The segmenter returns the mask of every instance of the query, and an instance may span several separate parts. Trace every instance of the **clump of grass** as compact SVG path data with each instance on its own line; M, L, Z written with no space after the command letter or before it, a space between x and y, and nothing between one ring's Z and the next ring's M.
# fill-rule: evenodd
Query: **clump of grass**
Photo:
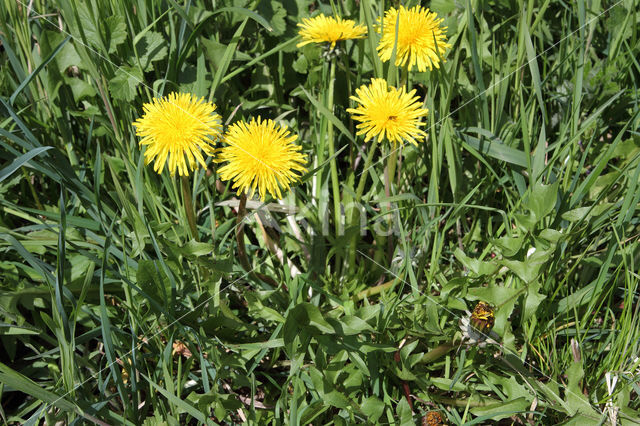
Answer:
M277 1L207 3L104 0L96 2L4 2L0 13L0 133L0 340L0 395L5 424L86 420L100 424L205 423L414 423L420 420L485 423L502 420L550 424L568 421L623 423L639 418L638 206L640 201L639 22L633 0L608 4L535 2L431 2L429 12L414 4L394 8L371 0L306 4ZM147 166L134 123L142 117L144 104L173 92L189 94L206 105L215 102L217 136L257 117L297 136L287 166L261 152L262 137L204 141L208 149L171 164L184 178L173 177L157 151L158 167ZM389 89L377 101L394 103L388 93L411 97L412 121L386 107L353 116L367 104L358 89L375 81ZM223 153L234 146L249 159L226 174ZM337 35L327 26L310 28L321 13L350 29ZM382 143L382 133L368 142L362 133L383 128L406 143ZM271 164L266 173L245 176L249 164ZM415 62L407 54L416 39L425 56ZM433 37L417 37L424 23ZM419 11L421 17L405 18L406 10ZM315 30L308 40L297 33Z

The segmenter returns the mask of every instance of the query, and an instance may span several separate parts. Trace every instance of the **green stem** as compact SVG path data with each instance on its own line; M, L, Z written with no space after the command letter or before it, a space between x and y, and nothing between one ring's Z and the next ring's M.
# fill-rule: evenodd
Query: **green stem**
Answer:
M395 279L384 283L364 290L358 293L355 297L355 301L360 301L375 295L377 295L385 291L392 289L397 283L401 281L401 278L397 278Z
M272 278L264 274L254 271L248 258L244 238L244 220L246 216L246 194L242 193L240 199L236 221L235 235L238 248L238 258L243 268L249 275L266 283L275 288L277 288L281 285L285 291L288 291L287 287L284 283L280 284Z
M246 251L246 247L244 241L244 219L246 216L246 201L247 201L245 193L241 193L240 199L236 221L236 226L235 233L238 250L238 257L240 262L242 266L247 272L251 272L252 268L247 255Z
M409 92L409 82L408 67L402 67L401 76L401 81L399 86L401 87L406 85L406 91Z
M493 403L494 402L486 402L470 399L458 399L442 397L435 395L431 394L429 397L434 401L447 405L459 407L470 407L468 408L484 407Z
M373 142L369 148L369 151L367 155L362 173L356 190L356 194L355 203L360 202L364 191L364 189L368 175L368 171L371 165L378 141L378 137L375 137Z
M196 224L196 220L194 208L191 191L191 187L190 182L188 176L181 176L181 183L183 195L184 205L188 223L191 231L192 236L197 242L199 239Z
M393 183L396 172L396 168L399 154L401 147L395 145L391 147L392 151L387 162L387 176L385 176L385 184L388 186L384 189L389 192L386 196L391 196L391 184Z
M445 355L454 348L453 342L449 342L440 345L428 352L423 356L419 362L424 363L428 363L432 362L441 357Z
M31 181L31 179L24 167L21 167L23 175L29 187L37 207L40 210L44 210L44 208L41 203L38 195Z
M368 171L371 166L378 142L378 138L376 136L369 147L369 151L367 155L362 173L357 187L354 201L355 207L351 208L348 222L350 226L355 226L355 221L359 219L359 215L360 211L357 207L361 200L368 175ZM359 232L353 234L350 246L349 261L349 266L352 271L355 266L355 260L357 248L357 240ZM359 213L356 215L355 210Z
M330 160L330 169L332 185L334 210L334 222L336 237L340 236L341 227L341 223L340 219L341 215L340 201L341 201L336 160L335 156L334 129L331 120L327 118L327 135ZM328 110L333 114L334 100L334 92L335 76L336 60L334 55L331 60L330 67L329 86L328 91L327 106Z
M398 162L399 152L401 147L394 144L389 148L392 149L385 168L385 195L389 198L392 194L392 185L395 180L396 167ZM385 240L387 244L387 256L390 260L393 253L393 237L391 235L387 237L381 237L379 243L380 249L377 254L382 252L384 250ZM387 214L391 211L391 207L390 203L384 203L382 207ZM392 221L389 216L387 219L387 226L392 227Z

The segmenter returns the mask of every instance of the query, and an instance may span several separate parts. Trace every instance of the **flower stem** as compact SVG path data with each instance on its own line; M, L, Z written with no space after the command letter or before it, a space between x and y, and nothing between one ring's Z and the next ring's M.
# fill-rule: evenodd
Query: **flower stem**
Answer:
M368 288L358 293L354 298L357 301L363 300L372 296L377 295L385 291L392 289L397 283L401 281L401 278L397 278L395 279L376 286Z
M452 350L454 346L453 342L448 342L443 344L442 344L428 352L424 355L419 362L423 363L427 363L432 362L441 357L445 355Z
M330 169L332 186L334 210L334 222L336 237L340 236L341 226L340 218L341 214L340 201L341 201L336 160L335 156L334 129L331 121L327 116L327 135L330 160ZM330 113L333 113L334 105L334 92L335 78L336 58L334 54L331 60L327 103L327 107Z
M376 149L377 145L378 139L379 138L375 137L373 142L370 146L361 176L356 190L356 195L355 202L359 202L361 200L368 175L368 171L371 166Z
M244 241L244 219L246 216L246 196L243 192L240 197L237 216L236 221L236 227L235 232L236 240L238 248L238 257L242 266L247 272L251 272L252 269L246 251L246 247Z
M199 241L199 238L196 225L196 220L193 202L192 198L191 187L190 182L188 176L181 176L181 184L182 188L184 205L185 211L192 236L196 241Z
M236 227L235 232L238 249L238 258L244 270L250 275L266 283L275 288L279 287L281 285L286 292L288 287L284 283L280 284L272 278L264 274L260 273L254 271L248 258L246 247L244 241L244 220L246 216L246 194L242 193L240 199L236 221Z
M374 154L377 147L378 139L376 136L371 144L370 143L369 149L356 191L354 202L356 208L352 208L350 212L349 226L355 226L355 222L360 213L360 209L357 207L361 200L368 175L368 171L371 166ZM357 241L358 233L354 233L350 246L349 261L349 266L352 271L355 266L355 260L357 248ZM358 215L353 211L357 209Z
M390 147L391 152L388 158L386 166L384 170L384 176L385 196L390 197L393 195L392 190L398 157L398 152L400 147L395 144ZM378 263L383 255L385 242L387 243L387 257L391 259L393 252L393 235L392 233L388 236L380 236L378 239L379 248L376 252ZM390 230L393 225L391 218L391 203L383 203L381 206L383 212L388 214L386 221Z

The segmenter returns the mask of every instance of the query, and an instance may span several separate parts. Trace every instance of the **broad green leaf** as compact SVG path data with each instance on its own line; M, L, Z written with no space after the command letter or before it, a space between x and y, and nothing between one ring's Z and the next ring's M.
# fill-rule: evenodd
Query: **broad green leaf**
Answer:
M115 53L117 46L121 45L127 38L127 29L124 17L117 15L107 17L104 21L104 26L102 32L106 45L108 53Z
M350 402L348 398L338 391L334 390L324 394L323 399L326 403L332 406L339 408L346 408L350 406Z
M529 212L528 214L514 213L514 217L518 223L520 225L527 231L532 231L535 227L537 223L537 218L533 212Z
M539 292L541 285L539 281L535 281L528 286L524 304L523 321L528 321L531 316L535 313L538 307L542 301L546 299L546 295Z
M547 228L547 229L542 230L539 235L539 237L553 243L556 243L565 238L565 234L564 234L560 231L559 231L552 229Z
M487 420L496 421L514 416L516 414L528 411L531 404L531 402L524 398L520 398L513 400L500 402L479 407L474 407L470 409L471 413L480 417L486 417Z
M399 418L399 424L403 426L414 425L413 417L411 409L405 397L402 395L401 399L396 408L396 414Z
M361 333L367 331L373 331L372 327L366 322L358 317L354 316L347 315L339 319L339 320L327 318L327 322L331 324L331 325L338 333L346 335L353 335Z
M562 214L562 218L570 222L576 222L584 220L588 218L595 217L600 215L613 207L613 203L603 203L595 206L591 206L581 207L574 209L568 211Z
M595 411L587 398L583 393L581 385L584 374L583 364L581 360L580 362L573 362L567 371L566 374L568 381L565 397L566 403L572 412L568 413L573 416L578 413L585 415L596 420L599 416Z
M520 289L513 288L495 285L491 285L488 287L477 287L468 289L468 298L475 300L479 300L487 302L496 307L495 316L495 323L494 330L497 334L502 335L507 325L508 319L512 312L518 297L522 293Z
M78 2L76 5L82 30L89 44L95 48L103 51L104 54L110 53L114 53L118 45L123 43L127 36L127 29L125 21L123 17L119 15L108 16L103 19L99 19L99 10L91 10L89 4L84 2Z
M305 425L309 424L318 416L329 409L331 405L324 404L324 401L315 401L301 410L300 424Z
M524 241L524 237L515 237L517 236L509 237L508 236L492 240L493 244L497 246L500 250L503 256L508 257L515 256L519 252L522 245Z
M483 154L485 154L496 159L500 160L522 167L527 167L527 158L525 153L521 151L503 144L499 142L486 139L481 140L477 138L464 134L462 134L463 140L471 147Z
M136 49L142 70L146 72L151 71L152 69L153 62L163 60L167 55L167 42L161 34L153 31L147 31L136 43ZM129 60L130 63L134 63L135 58L132 55Z
M262 301L258 298L256 294L251 292L245 292L244 295L246 300L248 304L249 312L259 318L269 321L273 321L281 323L285 323L285 318L281 314L275 310L269 307L263 305Z
M543 266L549 261L552 254L550 250L542 250L536 249L535 251L526 257L524 261L521 261L505 259L501 260L501 263L508 267L513 272L526 283L529 283L535 280L538 276Z
M287 320L292 319L298 326L308 326L322 333L334 333L335 331L333 327L326 321L317 306L309 303L302 303L297 305L289 311L289 314Z
M554 184L546 185L537 182L528 198L523 205L532 211L537 221L539 221L553 211L558 197L558 186L559 182L555 182Z
M180 253L189 258L193 258L201 256L212 256L214 248L211 243L199 242L194 240L190 240L180 249Z
M361 403L360 407L363 413L368 417L370 422L376 423L383 413L385 405L381 400L374 396L370 396Z
M75 101L78 102L82 101L83 99L90 98L96 96L97 92L94 86L81 78L77 78L65 77L64 80L71 88Z
M280 1L271 0L263 1L258 4L257 12L268 21L270 22L272 31L271 31L270 35L277 36L284 34L286 28L286 24L285 20L287 13Z
M498 262L494 261L482 261L468 257L458 247L454 252L455 257L467 268L475 274L478 275L490 275L496 272L500 266Z
M132 101L136 96L136 88L143 80L143 76L141 70L137 67L124 66L117 69L114 77L109 81L109 90L115 100Z

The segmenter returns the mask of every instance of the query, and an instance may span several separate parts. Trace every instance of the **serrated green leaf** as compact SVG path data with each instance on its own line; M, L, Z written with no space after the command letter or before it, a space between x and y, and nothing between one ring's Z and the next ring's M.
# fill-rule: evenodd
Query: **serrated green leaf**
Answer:
M280 1L268 0L263 0L258 4L257 12L265 19L271 23L271 30L270 35L279 36L283 34L286 29L286 24L285 20L287 13Z
M507 257L511 257L518 253L524 241L524 237L503 237L496 239L492 240L494 245L496 245L500 250L503 256Z
M136 42L136 49L140 63L141 68L146 72L152 70L152 62L163 60L167 54L167 47L168 43L160 33L148 31ZM130 63L134 63L134 59L133 55L129 60Z
M110 81L109 90L115 100L132 101L136 96L136 88L143 80L143 76L141 70L137 67L124 66L117 69L114 77Z
M536 282L529 284L525 300L523 316L523 321L527 321L535 312L542 301L546 299L546 295L539 293L541 286L540 282L536 280Z
M490 275L494 273L498 270L499 266L498 262L492 261L482 261L468 257L463 251L458 248L454 252L455 257L467 268L475 274L480 276L485 275Z
M521 289L492 285L488 287L482 287L470 288L468 291L468 298L475 300L479 300L487 302L497 307L495 314L495 322L494 331L500 335L503 334L509 318L517 300L519 294L521 294Z
M124 17L118 15L114 15L106 18L104 22L104 28L103 32L104 40L106 40L106 45L108 53L114 53L117 47L125 41L127 37L127 30Z
M71 88L75 101L78 102L82 101L83 99L95 97L97 93L95 87L89 83L84 80L79 78L75 78L65 77L64 80Z
M507 267L526 283L529 283L535 280L538 276L542 268L550 259L551 251L540 250L536 250L523 261L519 261L506 259L501 260L501 263Z
M78 11L78 15L83 31L87 40L93 47L104 51L104 53L114 53L118 45L122 44L126 40L127 34L127 29L124 17L117 15L108 16L104 19L95 19L94 14L99 12L90 10L88 4L83 2L78 2L76 6Z

